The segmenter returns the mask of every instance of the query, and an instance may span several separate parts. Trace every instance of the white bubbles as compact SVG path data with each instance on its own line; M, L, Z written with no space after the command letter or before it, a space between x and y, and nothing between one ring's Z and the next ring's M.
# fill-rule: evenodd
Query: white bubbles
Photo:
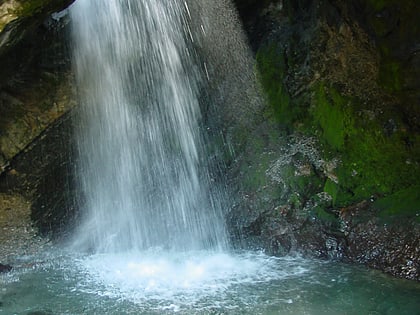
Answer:
M151 250L147 251L120 255L111 254L95 255L79 259L79 266L86 275L88 282L85 288L101 286L101 293L111 297L125 299L135 303L143 303L155 300L163 302L163 307L176 309L182 305L192 305L204 299L215 298L223 304L223 296L231 295L239 286L253 285L289 277L299 276L309 271L304 266L304 260L297 258L278 258L270 257L260 253L243 253L231 254L220 252L201 251L183 252L167 252L160 250ZM282 260L282 265L289 268L279 268L279 260Z
M420 304L418 299L420 288L418 283L394 279L374 271L343 264L292 257L277 258L254 252L236 252L232 253L203 251L171 252L159 249L120 255L113 254L101 255L77 256L73 253L51 252L33 258L40 262L30 268L16 265L12 273L0 276L0 314L27 314L31 312L42 312L64 315L85 314L196 314L263 315L276 314L287 315L306 314L310 315L369 314L374 310L381 314L399 314L403 315L416 314Z

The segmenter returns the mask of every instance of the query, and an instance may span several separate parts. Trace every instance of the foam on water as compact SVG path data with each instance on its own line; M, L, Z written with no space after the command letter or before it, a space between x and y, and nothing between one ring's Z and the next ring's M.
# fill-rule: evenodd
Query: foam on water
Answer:
M399 280L374 271L347 265L293 257L274 258L260 253L245 252L227 253L203 251L184 253L173 253L158 249L121 255L107 254L77 256L73 253L64 253L53 249L36 257L23 257L16 262L13 272L8 274L0 274L0 314L10 314L27 315L33 313L65 315L84 314L233 314L331 315L388 314L408 315L417 314L420 307L419 295L420 285L415 282Z
M100 254L91 256L78 260L78 266L86 275L85 291L98 294L97 286L102 287L99 294L110 297L125 299L135 303L147 303L155 301L164 302L165 307L172 305L193 305L203 299L216 298L219 302L223 302L223 296L233 293L235 287L268 282L302 275L309 270L303 263L304 259L296 258L276 258L267 256L261 253L253 253L231 254L220 252L201 251L179 252L167 252L157 249L121 255L109 254Z

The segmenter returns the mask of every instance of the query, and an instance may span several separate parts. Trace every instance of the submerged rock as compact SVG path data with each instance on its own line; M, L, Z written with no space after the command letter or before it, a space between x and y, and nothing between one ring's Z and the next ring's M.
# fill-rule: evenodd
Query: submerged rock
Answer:
M12 266L8 265L5 265L0 263L0 273L5 273L11 271L13 269Z
M26 314L28 315L51 315L55 314L53 312L48 310L49 311L31 311Z

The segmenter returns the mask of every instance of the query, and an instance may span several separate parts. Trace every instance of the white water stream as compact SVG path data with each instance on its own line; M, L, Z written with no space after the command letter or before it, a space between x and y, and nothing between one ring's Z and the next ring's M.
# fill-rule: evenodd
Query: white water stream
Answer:
M226 249L227 243L223 215L223 198L219 188L211 184L201 123L199 92L208 73L205 73L193 46L194 39L190 26L191 14L187 2L176 0L169 1L165 0L78 0L71 9L73 28L74 60L81 102L81 108L75 125L80 163L78 167L83 214L82 224L75 236L75 246L97 252L115 252L148 249L152 247L163 247L171 250Z

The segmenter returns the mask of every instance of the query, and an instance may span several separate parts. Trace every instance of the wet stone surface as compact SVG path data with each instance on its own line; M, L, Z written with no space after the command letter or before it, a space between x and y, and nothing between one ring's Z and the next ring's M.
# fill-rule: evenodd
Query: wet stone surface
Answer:
M37 234L36 229L32 227L30 219L30 205L22 196L15 194L0 193L0 255L1 263L5 265L8 264L12 265L16 258L23 255L27 256L34 255L46 246L48 246L49 241L44 238L40 238Z

